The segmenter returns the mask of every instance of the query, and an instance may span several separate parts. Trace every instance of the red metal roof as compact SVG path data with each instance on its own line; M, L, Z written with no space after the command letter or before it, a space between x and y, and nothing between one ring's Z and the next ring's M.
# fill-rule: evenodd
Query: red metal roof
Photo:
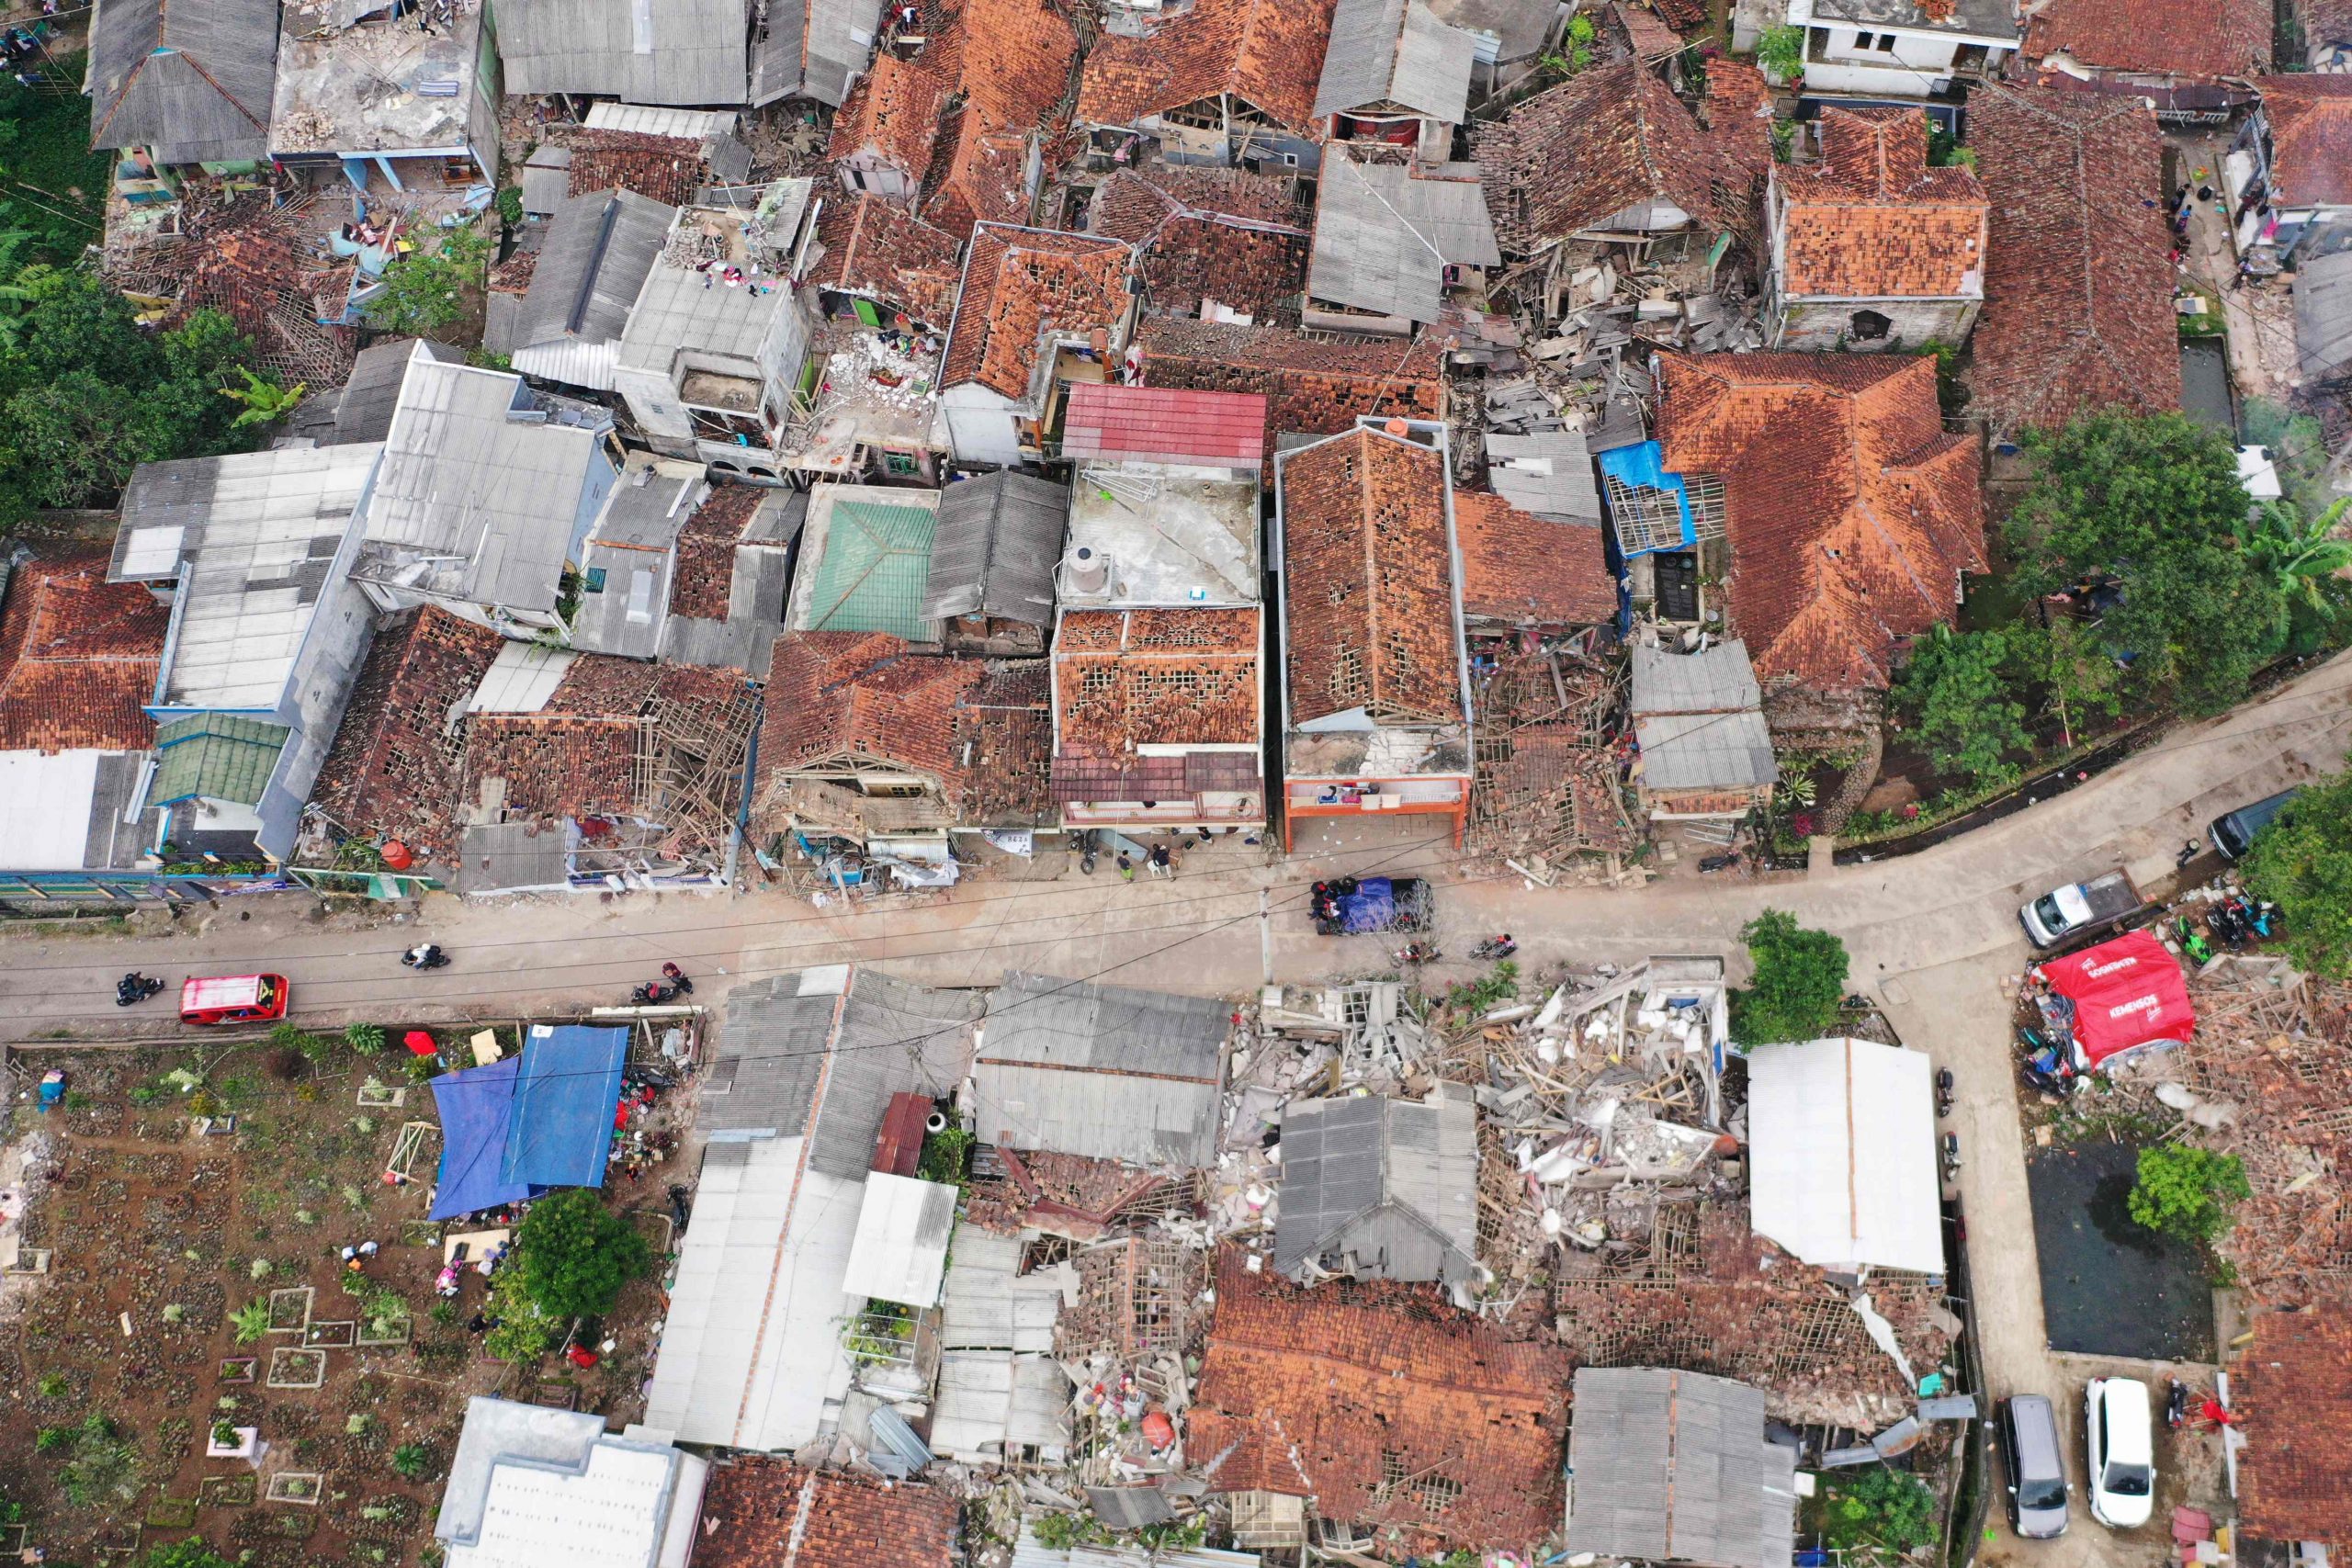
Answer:
M1063 452L1069 458L1130 459L1245 469L1257 468L1263 460L1267 403L1262 395L1194 390L1171 388L1082 383L1072 386L1064 422Z

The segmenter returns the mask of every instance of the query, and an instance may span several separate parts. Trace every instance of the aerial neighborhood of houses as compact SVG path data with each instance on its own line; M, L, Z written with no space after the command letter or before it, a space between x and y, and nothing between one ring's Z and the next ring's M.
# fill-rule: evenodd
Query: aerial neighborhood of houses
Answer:
M0 1559L158 1568L1613 1568L2322 1567L2352 1544L2352 5L2344 0L7 0L0 28Z

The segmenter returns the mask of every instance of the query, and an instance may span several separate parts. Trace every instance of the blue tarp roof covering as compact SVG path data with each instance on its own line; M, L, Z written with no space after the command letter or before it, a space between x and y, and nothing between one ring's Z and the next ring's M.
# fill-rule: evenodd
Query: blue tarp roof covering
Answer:
M1627 487L1667 491L1674 496L1679 514L1682 545L1695 543L1698 535L1682 476L1662 469L1662 446L1655 440L1600 452L1598 458L1604 476ZM1625 528L1618 530L1627 556L1649 552L1636 543L1624 541Z
M624 1027L597 1028L582 1025L533 1025L525 1043L501 1175L504 1180L543 1187L601 1187L621 1087L629 1031Z
M510 1180L503 1175L520 1061L511 1057L491 1065L446 1073L430 1080L440 1115L443 1140L439 1183L430 1218L437 1221L495 1207L532 1195L529 1186Z

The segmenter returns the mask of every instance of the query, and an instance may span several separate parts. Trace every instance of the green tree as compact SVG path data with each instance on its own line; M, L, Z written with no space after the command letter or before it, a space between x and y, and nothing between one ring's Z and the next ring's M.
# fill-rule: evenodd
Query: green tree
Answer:
M2352 498L2342 498L2308 519L2292 500L2264 501L2243 538L2245 552L2279 593L2280 642L2288 650L2308 654L2330 644L2347 619L2347 602L2352 602L2341 575L2352 567L2352 539L2343 535L2346 513L2352 510Z
M2007 782L2020 773L2011 755L2030 749L2030 738L2024 727L2026 709L2014 696L2006 670L2014 656L2010 633L1999 630L1957 633L1939 624L1928 637L1918 640L1894 694L1897 706L1914 716L1915 731L1939 769L1963 773L1981 787Z
M503 1303L499 1311L500 1323L485 1335L484 1348L487 1354L495 1359L520 1366L534 1362L553 1346L565 1325L543 1314L528 1299Z
M1799 926L1793 915L1770 908L1742 929L1754 967L1749 987L1733 993L1731 1024L1734 1036L1742 1045L1811 1040L1827 1033L1837 1021L1850 962L1841 941L1829 933Z
M2304 787L2289 808L2258 833L2239 869L2250 892L2278 906L2286 945L2298 965L2309 972L2339 979L2352 977L2352 771Z
M1838 1472L1827 1483L1823 1508L1822 1537L1828 1547L1851 1553L1892 1556L1935 1544L1939 1538L1937 1497L1918 1477L1907 1472L1879 1468L1859 1472Z
M1804 62L1804 30L1792 25L1766 28L1758 38L1757 59L1758 66L1784 85L1793 81L1802 73Z
M482 287L493 243L485 225L467 224L423 240L416 250L390 263L382 276L382 291L366 303L370 324L385 332L416 335L429 334L462 321L469 311L471 296Z
M610 1310L624 1283L647 1272L651 1261L649 1245L627 1218L607 1209L594 1190L568 1188L534 1202L517 1235L515 1266L522 1294L547 1317L560 1321L578 1315L599 1315Z
M2234 448L2225 436L2177 413L2140 416L2108 411L2077 421L2058 434L2029 434L2034 477L2005 525L2022 588L2038 595L2066 591L2086 576L2111 575L2121 582L2121 598L2098 628L2099 643L2130 660L2135 690L2199 714L2222 711L2244 696L2253 672L2281 646L2280 592L2240 546L2250 502L2237 474Z
M2006 629L2005 636L2018 676L2042 695L2042 711L2060 719L2064 745L2073 746L2079 728L2095 716L2113 720L2123 710L2125 670L2086 633L2083 622L2059 615L2047 628L2029 623Z
M267 424L289 416L302 402L308 385L300 382L289 389L272 378L260 376L242 364L232 367L243 382L242 387L224 386L219 389L220 395L241 404L241 411L232 422L232 429Z
M2142 1149L2138 1155L2135 1183L2128 1196L2127 1206L2133 1222L2146 1228L2198 1243L2209 1242L2228 1225L2236 1204L2251 1194L2241 1157L2183 1145L2167 1145Z

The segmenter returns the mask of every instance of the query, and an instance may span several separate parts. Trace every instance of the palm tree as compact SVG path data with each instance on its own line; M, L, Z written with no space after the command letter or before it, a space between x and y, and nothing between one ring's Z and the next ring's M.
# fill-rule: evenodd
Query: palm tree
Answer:
M2326 608L2324 581L2352 568L2352 540L2339 532L2347 511L2352 509L2352 497L2336 501L2316 518L2305 520L2297 505L2290 501L2264 502L2245 546L2248 556L2273 580L2287 601L2300 600L2316 609Z
M35 237L24 230L0 230L0 347L15 347L19 343L25 320L23 308L32 298L31 292L16 282L25 264L21 252Z

